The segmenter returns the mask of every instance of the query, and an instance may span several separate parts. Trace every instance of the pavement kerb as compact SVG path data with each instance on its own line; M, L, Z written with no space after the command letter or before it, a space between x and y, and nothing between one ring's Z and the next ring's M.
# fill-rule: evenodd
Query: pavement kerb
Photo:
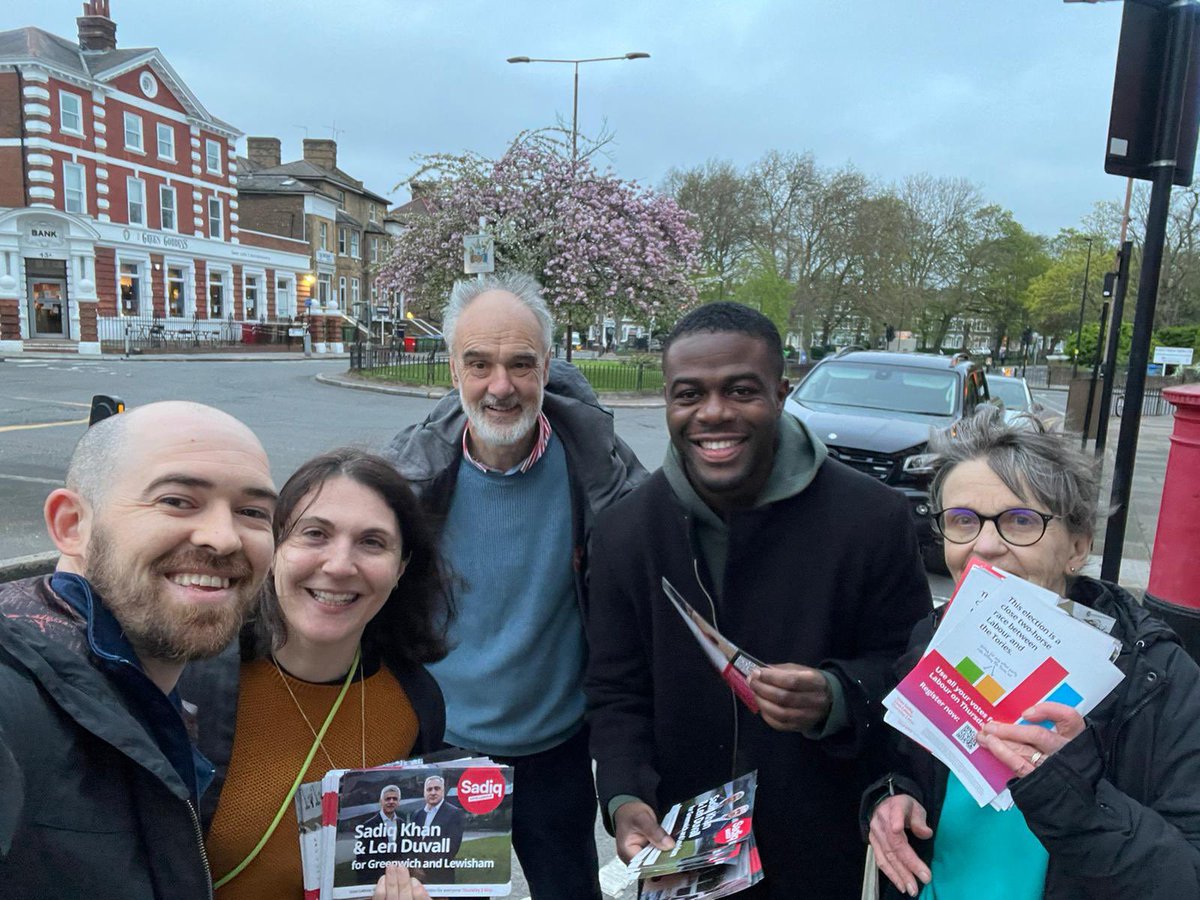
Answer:
M396 385L356 378L348 374L322 374L315 375L315 380L321 383L348 389L370 391L401 396L429 399L440 399L451 391L444 387ZM612 408L661 408L665 405L662 397L656 395L646 396L605 393L599 395L599 401L604 406Z

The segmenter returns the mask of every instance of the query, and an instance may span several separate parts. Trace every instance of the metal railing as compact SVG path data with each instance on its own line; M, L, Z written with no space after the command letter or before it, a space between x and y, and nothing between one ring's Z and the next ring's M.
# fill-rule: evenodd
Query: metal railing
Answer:
M448 357L443 351L421 352L404 351L399 345L385 346L358 343L349 346L351 370L376 378L410 384L450 387L451 383ZM646 360L597 360L581 359L573 362L597 392L657 393L663 388L663 375L660 363Z
M290 333L295 323L287 317L273 320L202 319L198 317L119 316L97 318L97 332L102 351L130 353L154 353L216 351L240 348L248 344L277 345L277 349L284 349L301 339Z
M350 360L350 370L369 375L376 378L410 384L450 387L451 381L448 357L436 352L405 352L401 346L384 346L356 343L349 346Z

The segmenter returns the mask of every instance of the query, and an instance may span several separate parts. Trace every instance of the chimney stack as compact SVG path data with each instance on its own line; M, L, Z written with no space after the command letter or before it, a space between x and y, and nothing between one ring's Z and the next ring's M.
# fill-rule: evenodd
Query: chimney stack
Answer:
M88 0L83 5L83 16L77 18L78 40L81 49L85 52L108 52L116 49L116 24L110 18L109 0Z
M336 169L337 146L336 141L329 139L318 139L304 138L303 143L303 159L317 166L329 170Z
M272 137L247 137L247 157L251 164L251 169L255 170L278 167L281 163L281 144L280 139Z

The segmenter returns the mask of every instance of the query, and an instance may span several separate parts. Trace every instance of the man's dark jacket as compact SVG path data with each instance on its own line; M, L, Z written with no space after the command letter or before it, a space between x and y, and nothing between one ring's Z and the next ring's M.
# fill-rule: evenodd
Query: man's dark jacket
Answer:
M1200 670L1183 649L1177 636L1118 586L1085 577L1077 577L1067 596L1117 620L1112 632L1124 645L1116 663L1127 677L1086 719L1086 730L1038 766L1032 774L1009 783L1014 802L1050 856L1044 895L1047 900L1178 900L1200 896ZM891 791L913 795L926 808L928 825L936 830L949 771L933 756L906 739L896 739L901 752L899 771L891 777ZM896 666L904 675L920 661L942 610L915 628L909 650ZM861 825L865 836L872 808L888 794L887 778L864 794ZM933 840L919 841L908 837L927 863L932 856ZM904 897L881 875L884 897Z
M592 387L574 366L552 359L542 407L564 449L570 482L575 553L574 565L578 595L582 598L587 540L597 514L646 478L646 471L630 448L615 434L612 413L600 405ZM462 457L462 438L467 419L456 391L443 398L423 422L404 430L383 450L383 454L412 485L426 509L441 520L448 513Z
M135 900L211 898L210 877L197 814L191 804L189 791L156 743L131 712L122 695L89 656L85 621L51 589L48 576L0 585L0 896L46 900Z
M456 880L457 870L444 864L455 857L461 846L465 830L466 818L464 811L449 801L444 801L437 811L431 824L440 828L438 835L429 835L426 839L450 839L449 850L444 854L430 855L430 859L440 859L444 862L441 868L432 867L424 870L423 882L431 884L453 884ZM424 805L412 813L409 821L423 826L425 817Z
M215 767L214 779L200 801L200 812L205 833L211 825L228 771L232 753L238 706L241 663L247 660L264 657L266 652L249 627L240 638L213 659L190 663L180 678L179 689L181 697L195 708L197 748ZM441 690L427 670L418 663L389 666L413 707L420 728L411 755L428 753L442 746L445 726L445 710Z
M906 502L898 493L834 460L825 460L802 492L731 517L723 591L714 593L697 541L694 521L676 497L662 471L602 515L593 534L588 620L591 654L586 686L601 808L617 795L639 796L662 814L673 804L756 768L759 780L753 822L766 877L762 885L739 896L777 900L858 898L864 860L855 819L862 788L884 771L880 699L894 682L892 670L914 624L929 611L929 592ZM848 727L820 740L773 730L734 698L662 592L663 576L729 639L765 663L796 663L825 669L839 679L846 699Z

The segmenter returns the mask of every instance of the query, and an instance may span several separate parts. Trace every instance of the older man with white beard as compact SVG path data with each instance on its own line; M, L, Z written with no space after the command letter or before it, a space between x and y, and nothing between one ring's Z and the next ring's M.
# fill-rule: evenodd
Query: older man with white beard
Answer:
M456 393L445 397L424 422L399 434L385 452L441 521L443 554L461 577L457 617L450 630L451 654L430 668L444 691L447 710L446 741L514 765L513 844L534 899L600 900L593 829L597 807L585 732L582 682L586 651L581 609L588 537L596 514L629 491L647 475L631 450L615 435L611 413L600 406L590 386L573 366L550 359L553 323L536 281L527 275L509 274L456 283L442 319Z
M55 574L0 586L0 895L45 898L208 898L212 889L195 803L213 774L210 764L193 749L175 685L186 661L215 655L233 639L268 570L273 550L271 519L276 496L264 450L247 427L221 411L194 403L155 403L101 422L85 433L74 451L64 487L50 493L44 508L47 530L62 555Z

